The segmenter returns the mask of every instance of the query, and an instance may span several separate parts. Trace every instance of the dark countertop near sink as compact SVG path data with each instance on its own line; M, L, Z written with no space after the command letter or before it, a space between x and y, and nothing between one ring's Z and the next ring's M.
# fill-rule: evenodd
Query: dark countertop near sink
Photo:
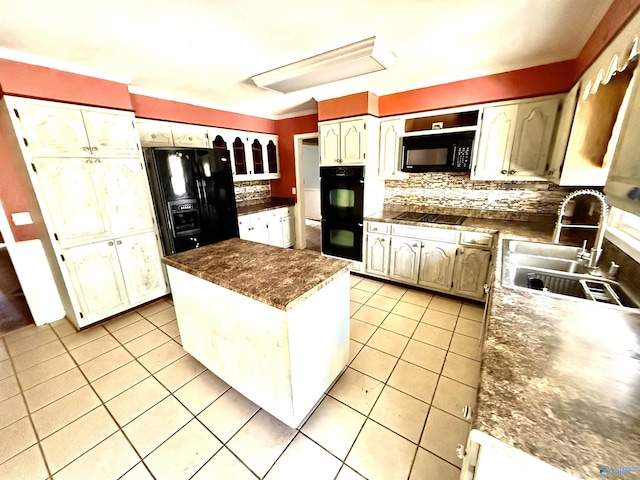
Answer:
M284 311L289 310L349 269L349 262L322 256L315 252L282 248L234 238L162 258L165 264Z
M259 212L260 211L270 210L283 207L291 206L295 205L295 199L291 198L279 197L272 197L268 200L241 206L237 207L238 216L246 215Z
M428 226L447 229L466 230L498 234L495 274L487 318L487 330L482 353L480 380L472 427L579 478L602 478L598 468L604 465L615 467L640 465L640 315L610 308L582 300L556 298L504 286L501 281L503 239L514 238L551 243L554 224L547 219L539 223L534 215L524 221L479 218L470 216L459 226L438 225L394 220L399 211L385 211L364 220ZM431 210L437 213L452 213L448 210Z

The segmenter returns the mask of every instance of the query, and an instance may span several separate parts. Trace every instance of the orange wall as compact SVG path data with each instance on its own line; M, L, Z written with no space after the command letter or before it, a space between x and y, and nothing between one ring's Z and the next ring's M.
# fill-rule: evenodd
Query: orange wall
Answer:
M345 118L360 115L364 115L369 114L378 116L378 96L370 92L363 92L338 98L318 102L318 120L321 121L331 119Z
M576 60L576 81L593 62L601 52L632 17L640 7L640 0L614 0L609 9L588 40L585 44Z
M276 125L274 120L213 109L200 106L135 94L131 94L131 100L136 117L171 121L218 127L223 127L265 133L276 133Z
M296 198L296 195L292 194L291 188L296 186L295 175L294 135L308 133L314 133L318 131L318 114L307 115L307 116L278 120L277 122L277 131L279 142L279 147L281 178L271 182L271 196Z
M53 69L4 59L0 59L0 90L3 94L63 102L127 110L133 110L127 85L120 83Z

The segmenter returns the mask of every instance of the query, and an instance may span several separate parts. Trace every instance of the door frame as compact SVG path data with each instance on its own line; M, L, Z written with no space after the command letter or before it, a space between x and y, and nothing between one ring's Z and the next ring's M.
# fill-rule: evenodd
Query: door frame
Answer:
M294 164L297 202L295 206L295 217L296 243L295 248L302 249L306 248L306 227L305 223L306 215L302 174L301 156L302 146L302 141L306 139L315 138L319 138L318 132L312 133L298 134L294 135Z

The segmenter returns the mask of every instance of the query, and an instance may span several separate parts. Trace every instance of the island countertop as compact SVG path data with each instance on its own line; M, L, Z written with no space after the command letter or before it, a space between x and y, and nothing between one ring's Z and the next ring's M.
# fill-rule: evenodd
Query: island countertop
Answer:
M234 238L166 257L162 261L167 265L286 312L349 269L349 262L322 256L314 252L281 248Z

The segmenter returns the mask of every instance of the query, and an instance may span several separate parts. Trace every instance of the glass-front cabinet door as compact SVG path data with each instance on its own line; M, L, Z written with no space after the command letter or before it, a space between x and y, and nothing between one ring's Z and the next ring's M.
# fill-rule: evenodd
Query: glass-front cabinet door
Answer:
M245 144L242 138L236 135L232 143L232 156L234 168L234 173L236 177L247 176L249 173L246 156L245 149Z

